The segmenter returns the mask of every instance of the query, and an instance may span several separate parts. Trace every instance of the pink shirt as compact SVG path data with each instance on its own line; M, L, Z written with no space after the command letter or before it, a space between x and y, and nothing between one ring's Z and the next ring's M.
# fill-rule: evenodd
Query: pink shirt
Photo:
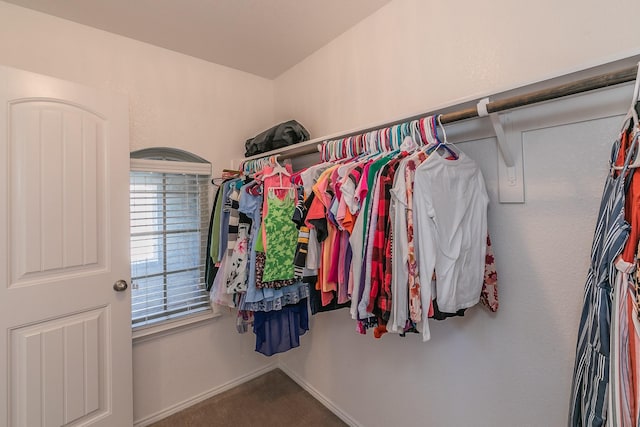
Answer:
M270 188L277 187L288 188L292 187L291 179L290 175L282 174L277 173L273 175L269 176L276 169L272 166L267 165L262 170L259 179L261 179L263 183L263 194L267 194ZM262 218L266 218L268 211L267 197L264 197L263 205ZM266 238L266 230L263 222L262 231L262 237L264 245L264 252L267 253ZM285 166L285 168L289 174L292 174L292 168L289 164Z

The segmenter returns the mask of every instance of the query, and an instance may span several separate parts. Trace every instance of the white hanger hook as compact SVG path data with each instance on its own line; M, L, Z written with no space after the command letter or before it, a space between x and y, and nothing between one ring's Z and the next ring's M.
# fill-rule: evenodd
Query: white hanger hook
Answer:
M442 114L439 114L437 117L437 122L441 129L443 134L444 144L448 144L448 140L447 138L446 131L441 121Z
M631 108L635 108L635 105L638 101L640 97L640 62L638 62L637 68L637 73L634 90L633 95L632 104Z

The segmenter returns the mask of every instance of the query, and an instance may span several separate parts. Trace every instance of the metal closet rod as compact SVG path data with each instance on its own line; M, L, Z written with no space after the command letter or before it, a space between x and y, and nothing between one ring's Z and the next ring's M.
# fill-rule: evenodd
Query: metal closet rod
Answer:
M621 70L600 75L557 86L499 100L487 103L487 113L493 113L500 112L546 101L582 93L636 80L637 70L637 66L632 66ZM472 107L466 109L441 115L441 123L450 123L476 117L478 117L478 113L476 107Z
M577 94L591 91L636 80L638 66L632 66L620 70L591 77L545 89L494 101L487 103L487 113L497 113L529 105ZM441 123L446 124L478 117L477 107L470 107L441 115ZM318 152L316 144L310 144L281 154L278 158L285 159ZM404 120L397 121L332 138L329 140L337 140L350 136L357 135L384 128L412 120L412 117Z

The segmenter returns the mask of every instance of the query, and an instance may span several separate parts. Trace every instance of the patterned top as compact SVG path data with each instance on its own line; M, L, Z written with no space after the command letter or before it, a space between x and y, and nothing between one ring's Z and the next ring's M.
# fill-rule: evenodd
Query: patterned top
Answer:
M264 223L266 238L266 258L264 271L262 281L266 282L291 279L294 277L294 267L293 263L298 235L298 231L292 219L295 208L295 189L291 189L285 190L284 198L280 199L276 193L281 190L270 188L266 198L269 209L267 214L264 219Z
M236 183L231 186L231 191L228 198L225 202L225 209L229 212L228 235L228 239L227 250L228 256L232 256L238 236L239 222L239 214L238 207L239 209L240 191ZM238 184L242 184L239 180Z
M409 304L410 320L418 324L422 318L422 313L419 272L415 249L414 234L413 201L414 179L416 167L426 159L427 155L423 152L419 150L417 157L408 159L405 171L406 192L407 204L407 220L408 254L408 264Z
M383 169L380 176L380 180L378 188L379 198L377 206L372 206L372 209L376 209L376 213L378 217L374 234L372 253L372 277L369 303L367 307L367 311L374 314L383 319L382 323L386 324L390 314L392 298L389 279L389 287L384 287L386 268L385 256L391 232L391 227L389 215L389 209L391 198L391 189L395 175L395 172L400 162L406 155L401 155L388 163Z
M493 312L497 311L499 307L498 292L497 275L494 256L490 236L487 234L487 244L484 279L480 301L483 305Z

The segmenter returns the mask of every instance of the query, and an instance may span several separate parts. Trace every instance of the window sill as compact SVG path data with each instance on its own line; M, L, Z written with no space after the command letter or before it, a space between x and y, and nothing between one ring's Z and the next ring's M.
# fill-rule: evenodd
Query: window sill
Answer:
M190 328L195 327L211 319L221 316L221 313L213 310L209 310L204 312L172 320L168 320L158 324L149 326L142 326L137 328L132 331L132 335L133 343L137 343L180 332Z

